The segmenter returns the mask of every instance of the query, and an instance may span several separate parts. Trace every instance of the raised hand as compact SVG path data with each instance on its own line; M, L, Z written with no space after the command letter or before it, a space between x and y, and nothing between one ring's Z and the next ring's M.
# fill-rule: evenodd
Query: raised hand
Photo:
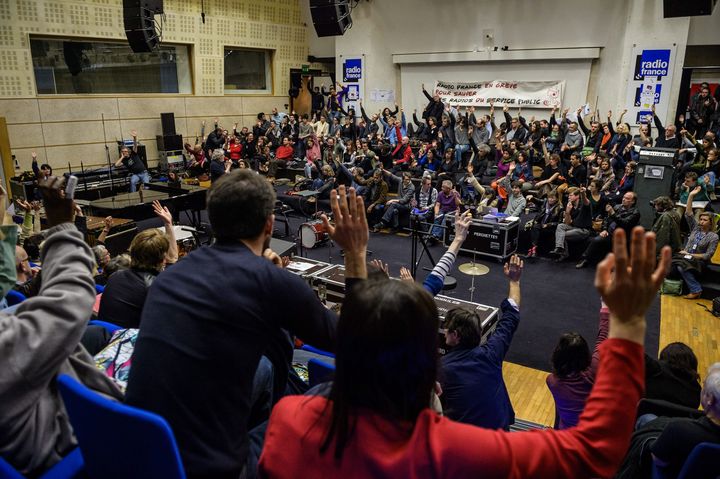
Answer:
M671 257L671 247L665 246L661 251L659 264L656 263L656 238L653 232L645 233L644 229L638 226L632 230L631 249L628 257L626 234L621 228L616 229L613 238L613 251L596 267L595 286L611 312L611 320L609 336L628 339L643 344L646 324L644 314L656 295L669 268Z
M512 282L519 282L521 277L522 272L524 267L524 262L520 259L518 255L512 255L509 261L505 264L503 269L504 273L509 279Z
M37 162L37 153L34 151L31 152L31 157L33 162Z
M165 225L172 225L172 216L170 212L167 207L161 205L161 203L156 199L153 203L153 210L156 216L157 216L162 220Z
M64 223L74 221L75 213L74 203L72 199L65 198L64 191L64 180L55 176L51 176L40 182L39 186L41 190L48 224L52 227Z
M461 215L459 210L456 210L455 219L455 239L464 242L467 237L469 229L472 219L471 213L469 211Z
M324 213L321 217L326 230L330 236L345 252L346 277L356 277L365 278L367 274L365 259L369 234L363 199L356 195L355 188L350 188L348 194L343 184L336 190L332 190L330 197L335 226L330 224L328 218Z
M387 276L389 277L389 268L387 263L385 263L381 260L377 259L373 259L370 263L372 266L381 271Z
M133 129L132 131L131 129L131 133L130 131L132 137L135 138L137 137L137 130Z
M400 279L403 281L413 282L414 284L414 279L411 274L409 270L405 267L401 267L400 272Z
M112 227L113 225L113 220L112 216L108 216L103 219L104 227L106 229L109 231Z

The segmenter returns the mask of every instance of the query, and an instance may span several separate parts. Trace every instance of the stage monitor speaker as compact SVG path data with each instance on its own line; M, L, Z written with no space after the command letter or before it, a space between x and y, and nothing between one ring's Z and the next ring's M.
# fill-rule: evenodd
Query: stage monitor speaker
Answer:
M156 135L157 147L158 151L179 151L183 150L183 142L182 135Z
M664 18L684 17L695 16L711 15L717 3L717 0L663 0L663 8Z
M163 136L176 135L174 113L161 113L161 117L162 131Z
M350 14L350 7L347 0L310 0L310 9L313 22L316 32L319 37L334 36L339 36L344 34L344 32L352 26L352 22Z
M124 29L130 46L133 52L151 52L155 50L160 43L160 39L157 34L155 29L154 14L163 12L163 0L123 0L123 11Z
M641 149L635 176L634 191L637 196L637 205L641 215L639 224L648 230L652 227L655 217L655 210L651 202L659 196L671 196L673 186L674 170L673 163L675 156L675 150L662 148L646 148Z

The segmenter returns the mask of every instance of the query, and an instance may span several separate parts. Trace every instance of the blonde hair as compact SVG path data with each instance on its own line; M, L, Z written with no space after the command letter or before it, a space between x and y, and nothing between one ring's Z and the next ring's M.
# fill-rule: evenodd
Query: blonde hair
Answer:
M169 240L165 234L156 229L152 228L143 231L136 235L132 241L130 247L131 266L133 269L146 270L159 270L164 261L170 247Z

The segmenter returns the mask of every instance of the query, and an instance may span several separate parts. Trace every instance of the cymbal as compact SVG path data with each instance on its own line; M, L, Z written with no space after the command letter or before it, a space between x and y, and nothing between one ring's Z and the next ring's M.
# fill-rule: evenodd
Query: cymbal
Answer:
M466 263L459 266L459 271L465 274L470 275L485 275L489 272L489 268L483 264L471 263Z

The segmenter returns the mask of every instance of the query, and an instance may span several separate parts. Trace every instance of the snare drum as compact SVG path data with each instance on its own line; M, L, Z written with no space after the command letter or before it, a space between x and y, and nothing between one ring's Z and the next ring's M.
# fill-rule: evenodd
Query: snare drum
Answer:
M300 240L303 247L310 249L329 240L329 236L322 221L323 220L315 220L302 224L300 227Z

